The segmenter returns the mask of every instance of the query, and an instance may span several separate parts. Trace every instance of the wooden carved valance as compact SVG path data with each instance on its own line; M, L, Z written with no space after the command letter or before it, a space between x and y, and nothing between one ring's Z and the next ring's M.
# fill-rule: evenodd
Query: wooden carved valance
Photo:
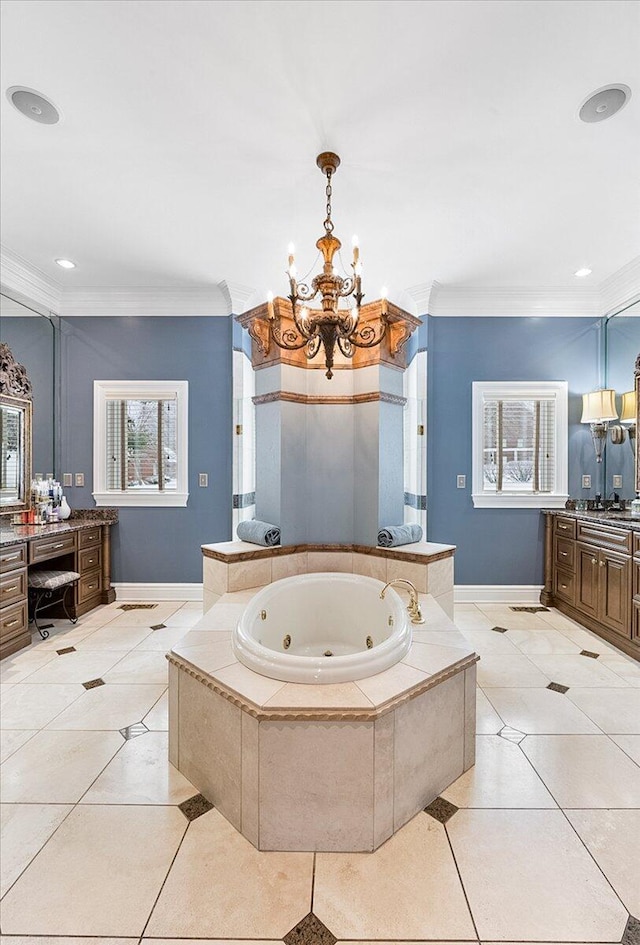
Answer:
M0 341L0 394L28 400L32 400L32 385L28 377L26 369L22 364L16 362L8 344Z

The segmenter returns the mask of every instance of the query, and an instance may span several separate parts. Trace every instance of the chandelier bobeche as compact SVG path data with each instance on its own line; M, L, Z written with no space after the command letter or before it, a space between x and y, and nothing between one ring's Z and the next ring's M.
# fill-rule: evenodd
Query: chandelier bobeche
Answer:
M354 237L352 269L354 275L342 277L335 271L334 258L342 244L333 232L334 226L331 216L332 178L340 163L338 154L323 151L317 158L316 163L327 179L326 192L326 218L324 222L324 235L315 243L324 260L322 272L315 276L310 283L298 282L293 249L290 245L288 271L293 322L295 326L283 328L270 296L268 306L271 337L279 347L290 350L303 349L307 359L315 358L322 345L325 355L326 377L332 379L336 345L345 357L352 358L356 348L371 348L380 344L387 330L386 313L383 306L382 318L376 323L369 322L360 326L360 307L364 296L361 287L362 264L360 260L358 243ZM321 295L321 310L311 309L306 304L314 299ZM353 307L340 309L340 299L350 299L354 302Z

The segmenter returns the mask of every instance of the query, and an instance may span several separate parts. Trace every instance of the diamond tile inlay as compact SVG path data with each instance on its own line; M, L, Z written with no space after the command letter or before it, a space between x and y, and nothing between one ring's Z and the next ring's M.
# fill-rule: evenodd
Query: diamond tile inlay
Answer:
M151 624L150 629L155 630L153 631L162 629L166 627L166 625L162 623L158 623L160 624L152 625Z
M491 628L492 630L499 633L503 633L507 632L508 628L506 628L498 626L495 626Z
M67 654L72 652L76 652L76 648L72 646L71 646L59 649L56 651L58 655L62 655Z
M564 685L556 682L550 682L546 688L550 690L564 694L568 691L570 687Z
M580 655L591 658L596 659L598 658L600 654L598 653L586 650L585 651L584 649L580 651Z
M520 731L508 726L504 726L498 734L503 738L517 744L522 741L526 734L521 732Z
M127 740L131 739L140 735L142 735L149 731L148 727L143 722L139 722L119 730L121 735Z
M330 931L313 913L309 913L306 917L301 920L293 929L284 936L283 940L286 945L335 945L337 938Z
M84 688L88 690L94 688L105 685L104 679L97 678L83 683Z
M442 797L436 797L428 806L424 808L424 812L428 814L441 823L444 824L457 812L459 808Z
M201 794L197 794L178 805L180 810L189 821L192 821L204 814L213 809L214 805L210 802Z
M630 915L624 932L621 941L621 945L640 945L640 919Z
M510 610L516 612L535 613L544 612L548 612L549 608L542 606L510 606Z

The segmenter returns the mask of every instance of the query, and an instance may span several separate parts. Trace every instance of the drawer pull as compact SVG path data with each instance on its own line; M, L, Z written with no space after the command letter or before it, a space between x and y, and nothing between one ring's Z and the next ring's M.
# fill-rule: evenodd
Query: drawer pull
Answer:
M6 587L2 588L2 594L9 593L19 588L19 584L13 584Z
M97 585L94 581L94 583L90 584L87 585L87 589L92 589L98 586Z
M10 561L18 559L21 557L20 554L12 554L14 555L7 556L2 559L5 561Z
M562 584L561 587L563 589L567 589L567 585L566 584Z
M591 563L595 565L596 564L598 563L596 558L591 558Z
M559 529L564 530L568 530L569 526L563 524L559 524L558 527Z
M569 555L568 554L567 552L561 552L561 555L565 557Z
M16 618L11 621L9 621L4 625L8 628L20 622L18 618Z
M54 545L53 546L54 549L58 549L59 548L64 547L64 542L61 542Z
M604 567L605 566L605 562L604 561L600 561L600 567Z

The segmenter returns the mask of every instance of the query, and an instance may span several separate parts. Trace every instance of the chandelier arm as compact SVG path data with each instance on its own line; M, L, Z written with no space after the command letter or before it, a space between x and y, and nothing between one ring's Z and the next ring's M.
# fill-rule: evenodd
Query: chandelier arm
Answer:
M296 296L288 296L292 306L292 317L297 330L301 336L308 340L315 336L317 332L314 325L305 325L299 315L297 304L298 300Z
M355 284L355 279L352 277L348 277L342 280L340 289L338 293L340 297L346 297L350 295L354 292Z
M312 283L311 287L304 283L297 283L295 287L295 292L292 291L292 296L294 296L297 301L311 301L316 295L318 290Z
M321 339L319 334L316 334L310 338L307 343L307 347L305 351L305 357L309 360L313 359L317 354L319 350L320 346Z
M340 350L343 355L348 358L352 358L354 356L355 352L354 348L347 336L338 335L337 339L337 343Z
M279 318L271 322L271 333L274 341L280 348L288 350L297 350L302 348L308 343L308 338L301 332L296 331L292 328L288 328L283 331L280 322Z
M351 344L361 348L368 348L376 346L382 342L387 330L387 321L383 320L376 329L369 323L363 327L353 331L348 337L348 340Z

